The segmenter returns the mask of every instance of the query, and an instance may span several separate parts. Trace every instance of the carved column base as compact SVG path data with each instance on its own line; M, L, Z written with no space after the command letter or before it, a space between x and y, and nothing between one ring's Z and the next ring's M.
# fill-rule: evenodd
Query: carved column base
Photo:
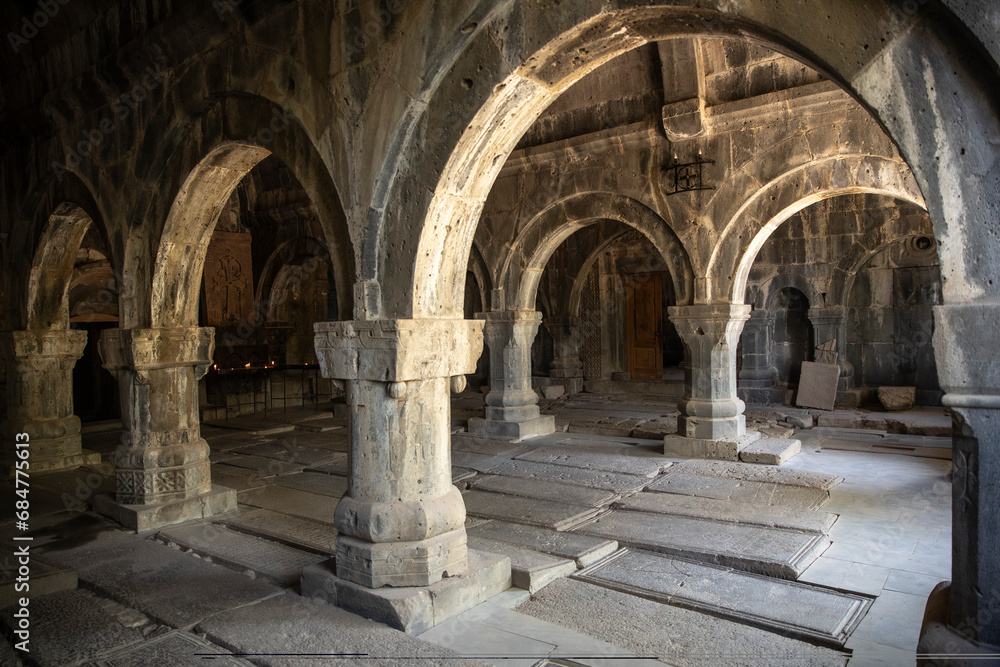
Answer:
M131 530L140 533L157 530L163 527L191 520L202 519L237 510L236 490L213 485L208 491L195 497L179 500L150 504L129 504L117 502L115 498L107 494L101 494L95 498L94 510Z
M467 565L466 533L464 528L419 541L375 543L348 536L338 536L336 544L337 552L337 576L370 588L416 586L427 586L449 576L465 572Z
M551 415L540 415L533 418L519 421L494 420L483 418L470 418L468 425L469 433L486 437L509 439L519 441L526 438L550 434L555 432L555 417ZM534 406L537 414L537 406Z

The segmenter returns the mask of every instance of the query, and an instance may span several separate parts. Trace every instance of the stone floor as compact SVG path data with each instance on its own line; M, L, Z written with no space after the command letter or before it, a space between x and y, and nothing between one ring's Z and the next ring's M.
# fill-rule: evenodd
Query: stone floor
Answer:
M112 490L109 460L119 433L89 429L85 445L104 454L104 466L32 478L32 533L37 569L34 574L32 658L37 664L202 664L203 653L224 664L301 664L301 658L281 654L308 652L322 664L355 664L362 653L366 664L435 664L554 665L729 664L911 665L924 604L933 585L950 577L950 461L937 430L950 421L939 409L894 414L769 410L750 413L758 425L780 431L809 416L818 426L795 431L803 451L779 468L666 459L654 438L676 418L673 398L577 395L543 402L543 411L556 415L559 433L518 443L474 439L463 433L464 420L476 413L482 397L468 393L454 399L453 473L467 500L470 547L511 557L516 587L416 638L297 594L301 568L327 558L333 546L332 510L347 487L347 434L342 421L302 408L204 425L213 454L213 481L239 491L240 512L208 522L188 524L141 536L125 533L88 510L95 494ZM0 544L10 545L15 526L0 523ZM0 664L17 664L8 644L0 644ZM8 640L11 609L0 612ZM0 562L8 573L14 562L10 556Z

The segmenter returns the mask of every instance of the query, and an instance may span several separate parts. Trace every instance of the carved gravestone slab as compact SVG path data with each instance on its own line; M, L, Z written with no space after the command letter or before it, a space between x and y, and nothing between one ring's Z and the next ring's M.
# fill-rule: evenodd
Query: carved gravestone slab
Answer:
M204 301L206 312L206 326L225 327L251 320L253 308L253 278L251 260L251 234L246 234L220 231L215 231L206 254L203 276L205 294Z
M825 364L803 361L796 399L796 405L800 407L809 407L829 410L833 409L836 398L840 372L840 367L835 364Z

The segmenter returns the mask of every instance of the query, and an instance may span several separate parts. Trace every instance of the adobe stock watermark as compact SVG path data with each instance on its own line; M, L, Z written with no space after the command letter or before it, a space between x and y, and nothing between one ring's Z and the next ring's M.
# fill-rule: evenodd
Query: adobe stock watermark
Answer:
M138 83L132 89L116 98L110 104L111 116L103 117L96 127L82 132L80 141L68 147L64 162L53 161L51 167L60 183L64 176L82 163L83 159L90 155L98 149L108 136L114 133L118 123L122 122L129 118L143 100L168 77L169 73L164 67L166 60L161 58L156 60L153 65L149 65Z
M71 0L40 0L37 5L37 9L34 13L22 17L19 32L10 31L7 35L8 43L16 54L22 46L26 46L59 12L62 6L68 4Z

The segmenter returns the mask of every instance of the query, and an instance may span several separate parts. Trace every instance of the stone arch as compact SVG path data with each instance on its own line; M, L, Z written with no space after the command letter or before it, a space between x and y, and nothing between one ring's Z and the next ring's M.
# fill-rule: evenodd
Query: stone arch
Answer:
M266 261L257 285L255 297L255 311L261 313L270 312L263 306L271 301L273 292L278 275L285 266L291 264L300 264L312 258L317 258L329 263L331 262L329 252L322 241L313 237L299 236L280 245L273 251Z
M610 193L590 192L571 196L553 204L535 216L521 233L504 262L499 282L513 298L512 307L517 310L533 310L540 277L548 260L559 245L577 230L604 220L616 221L634 228L645 236L661 254L669 270L680 300L686 301L693 286L692 270L686 252L672 229L658 214L634 199Z
M493 282L490 271L486 263L482 253L477 244L473 243L470 253L468 269L474 274L479 290L479 296L484 309L488 308L491 301L491 297L493 289Z
M836 300L832 305L845 306L858 270L875 255L882 251L890 244L910 237L929 236L933 239L933 230L930 220L926 217L924 226L918 230L907 228L892 229L901 221L894 220L869 230L862 238L857 241L841 259L833 272L827 298Z
M798 273L782 273L775 276L760 286L755 295L752 304L755 309L762 309L771 310L775 299L780 291L787 288L795 288L804 294L812 307L822 307L824 303L823 293L821 289L815 282Z
M186 260L161 265L161 256L167 243L189 245L198 237L207 244L220 210L239 181L260 161L272 153L287 167L303 187L315 209L333 265L341 318L346 319L353 310L354 252L345 214L329 170L307 132L291 114L260 97L231 93L208 99L201 114L176 131L182 136L171 136L165 147L154 155L156 177L168 184L139 204L142 218L154 222L165 220L162 228L152 231L161 241L153 267L155 272L169 269L177 274L168 281L165 274L151 276L143 269L145 249L132 246L125 261L125 272L132 290L128 304L128 321L123 316L123 325L133 323L168 322L182 313L162 311L151 303L148 310L143 301L142 285L149 281L151 293L155 281L164 281L157 289L170 285L173 290L179 277L188 269L197 268L196 281L202 265L192 253L198 267L186 266ZM266 137L268 142L260 141L259 131L275 123L279 130ZM207 229L208 235L201 238L199 233ZM180 304L170 301L175 310ZM193 321L184 312L185 321ZM181 220L192 217L198 220Z
M150 319L154 326L191 326L197 322L198 286L209 241L219 215L236 186L249 171L272 152L259 145L231 141L217 145L193 168L180 188L167 216L154 266ZM319 201L313 199L326 237L326 244L333 266L341 318L346 318L353 309L350 295L353 282L353 257L346 228L346 219L335 200L335 191L325 190L320 186L332 186L320 162L311 162L318 171L310 171L308 180L302 180L302 173L296 174L309 196L320 195Z
M925 5L906 15L886 3L870 3L850 10L813 0L782 12L773 5L711 1L696 10L622 0L613 7L589 1L539 21L526 3L508 3L474 25L464 44L434 69L437 75L413 105L412 119L400 128L400 147L426 155L418 146L429 139L434 147L426 159L406 165L392 157L382 169L379 191L387 193L368 229L382 265L390 261L399 280L383 281L380 311L400 316L445 316L458 311L452 272L462 270L482 201L509 150L542 109L578 78L619 54L647 42L681 34L737 34L763 36L827 74L869 107L915 167L921 191L928 195L935 220L961 240L968 237L962 226L974 225L976 237L996 251L1000 241L989 237L987 210L997 187L987 177L997 152L988 142L998 129L998 113L990 93L998 76L981 58L963 58L978 41L949 11ZM951 258L958 284L997 273L965 257L969 243L957 243ZM509 49L495 40L493 18L519 20L527 34ZM797 19L805 14L859 27L843 39L829 40L810 22ZM964 163L958 159L959 147L976 146L976 155ZM953 295L959 300L983 295L983 286ZM944 119L957 116L969 122L946 126ZM947 167L943 169L936 153L944 145ZM963 175L973 179L975 186L962 188ZM946 89L952 94L939 96L934 90ZM946 200L956 200L958 207L946 207ZM925 113L930 98L935 111ZM367 278L378 281L377 269Z
M811 162L786 172L760 189L740 206L733 218L726 224L721 238L714 250L708 268L707 283L701 298L708 301L720 300L743 304L750 271L760 249L775 230L794 214L822 200L841 195L865 193L887 195L924 207L924 201L904 161L876 156L858 155L849 156L839 155Z
M65 329L69 327L69 291L77 252L88 229L93 223L91 217L78 205L62 203L53 212L43 230L30 270L27 297L27 329L32 330L46 330Z

